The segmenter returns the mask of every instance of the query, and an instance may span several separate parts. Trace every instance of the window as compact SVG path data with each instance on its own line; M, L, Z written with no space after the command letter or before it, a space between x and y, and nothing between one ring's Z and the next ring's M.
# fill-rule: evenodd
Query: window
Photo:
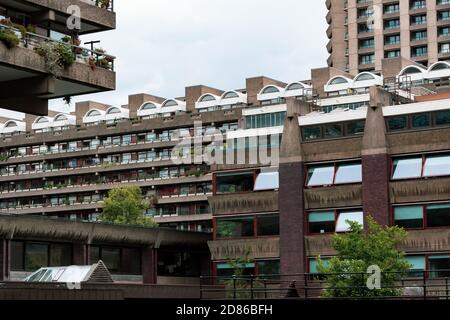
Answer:
M336 224L336 230L335 230L337 233L342 232L349 232L350 230L350 226L349 221L359 223L360 225L364 225L363 211L341 211L343 212L339 212L338 218Z
M362 180L362 167L360 163L350 163L348 164L344 164L338 165L337 169L334 183L337 184L359 182L363 181Z
M217 263L216 266L217 273L217 277L219 278L219 283L223 281L226 281L234 275L236 267L228 263ZM255 273L255 264L253 263L245 263L247 264L243 264L239 265L239 269L243 270L242 271L242 276L247 276L254 275Z
M337 233L350 231L350 226L349 222L355 222L363 226L364 222L363 211L359 209L353 210L334 210L326 211L308 212L308 229L309 233L313 234L317 234L330 233L337 232Z
M138 249L127 248L123 248L122 251L123 261L121 271L122 274L133 275L140 275L141 273L141 251Z
M432 278L450 277L450 255L444 255L440 256L429 256L428 259L428 265L429 277Z
M435 118L436 124L437 126L444 125L450 125L450 111L441 111L435 113Z
M281 91L277 88L273 86L269 86L265 88L262 92L262 94L267 94L280 92Z
M35 271L40 268L48 266L48 245L44 244L32 243L26 243L25 248L25 271Z
M431 125L430 116L429 114L416 114L411 116L412 122L411 124L412 128L419 128L428 127Z
M285 120L286 112L278 112L276 113L269 113L265 114L255 115L246 116L246 129L261 128L280 126L283 126Z
M50 246L50 261L49 265L50 267L59 266L70 266L72 263L72 245L52 244Z
M257 216L257 236L274 236L279 235L279 215L259 215L261 216Z
M317 274L318 272L317 268L318 266L318 261L314 258L310 259L309 260L309 273L312 274ZM325 259L321 259L325 267L329 264L330 259L324 258Z
M101 250L101 259L105 264L107 268L111 271L116 272L120 270L120 249L118 248L114 248L102 247Z
M304 86L302 84L298 83L294 83L290 85L289 85L286 90L287 91L300 90L304 89Z
M424 8L426 7L426 0L415 0L411 2L411 8L412 10Z
M390 45L399 44L400 42L400 35L392 35L390 36L386 36L385 39L385 43L386 45Z
M312 166L308 168L307 185L309 187L318 186L322 186L338 184L351 183L358 183L362 181L362 167L360 162L344 162L342 163L332 164Z
M254 172L233 172L231 173L220 173L216 174L216 193L220 194L227 193L245 192L249 192L253 191L254 183Z
M409 229L414 228L423 228L423 206L403 206L394 208L394 221L397 226Z
M360 44L359 45L361 49L374 48L375 44L375 42L373 38L369 39L366 39L360 40Z
M409 229L416 228L422 228L445 227L450 226L450 204L431 204L427 205L405 206L394 207L394 221L396 225Z
M426 207L426 223L427 227L443 227L450 226L450 204L446 204L442 205L430 205Z
M393 50L391 51L386 51L385 54L385 58L395 58L400 57L401 53L401 51L399 50Z
M169 107L178 106L178 103L174 100L169 100L165 102L162 107Z
M353 135L362 134L364 133L365 125L365 120L362 120L358 121L350 122L346 123L346 135Z
M264 261L257 261L257 274L260 275L279 275L280 273L280 261L278 260L268 260Z
M425 256L406 256L405 259L410 265L410 270L412 271L408 273L409 278L410 277L422 277L424 273L426 266L426 262Z
M371 54L367 55L361 55L360 58L360 64L371 64L375 63L375 56L374 54Z
M412 51L411 55L415 57L422 56L428 55L427 54L427 46L423 46L419 47L415 47L410 50Z
M337 77L333 79L329 84L330 85L334 85L348 83L348 80L342 77Z
M47 123L50 121L45 117L39 117L36 121L37 124Z
M237 93L233 92L227 92L223 97L223 99L239 98L238 97L240 96Z
M431 176L450 175L450 155L438 155L434 156L427 156L425 162L423 175L426 177Z
M157 108L155 104L153 103L146 103L146 104L142 106L141 110L153 110Z
M399 116L395 117L392 117L387 120L387 126L389 131L393 131L406 129L408 128L407 123L408 123L407 118L407 116Z
M87 117L90 117L99 116L102 114L97 110L92 110L88 112Z
M258 175L255 182L254 191L275 190L279 188L279 176L278 171L276 172L263 172Z
M321 138L321 128L320 126L318 127L305 127L303 130L303 136L305 140L312 140Z
M231 238L254 237L254 216L249 217L241 217L221 219L216 219L216 238Z
M386 14L390 14L399 12L400 8L398 3L396 3L394 4L385 5L384 8L384 13Z
M309 233L329 233L334 232L335 228L335 211L330 211L328 212L309 212L308 217Z
M440 37L445 37L450 35L450 27L443 27L438 29L438 33Z
M425 24L426 22L426 15L415 15L417 16L412 16L411 19L411 24L414 25L421 24Z
M22 242L15 241L11 241L11 270L14 271L24 271L24 243Z
M438 20L450 20L450 11L446 10L448 11L438 11Z
M207 94L208 95L204 95L200 100L200 102L215 101L216 101L216 98L214 96Z
M427 31L416 31L411 33L411 37L412 41L416 41L423 40L427 38Z
M393 174L392 179L395 180L410 178L417 178L421 177L422 167L422 157L412 157L410 158L395 159L393 163Z
M324 129L325 138L334 138L339 137L343 135L343 129L342 124L328 124L330 125L325 125L325 131Z
M390 29L399 28L400 26L400 20L398 19L394 19L390 20L386 20L384 23L384 28L386 29Z
M121 113L120 109L115 107L111 108L110 108L107 113L108 115L111 114L117 114Z

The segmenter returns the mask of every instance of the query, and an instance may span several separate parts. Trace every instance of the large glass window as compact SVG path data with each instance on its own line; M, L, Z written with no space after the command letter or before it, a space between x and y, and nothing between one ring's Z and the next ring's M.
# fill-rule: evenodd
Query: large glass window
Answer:
M435 115L436 125L449 125L450 123L450 111L439 111L441 112L436 112Z
M422 277L426 268L426 262L425 256L406 256L405 258L408 263L409 263L411 267L410 268L411 272L407 273L409 277Z
M11 241L11 270L14 271L24 271L24 243L22 242L15 241Z
M254 191L274 190L279 188L279 176L278 171L274 172L263 172L258 175L255 182Z
M387 120L387 124L388 128L389 131L393 131L407 129L408 127L408 123L407 116L398 116L396 117L392 117Z
M254 183L254 172L234 172L230 173L218 173L216 176L216 193L222 194L225 193L250 192L253 191Z
M231 238L254 237L254 216L248 217L242 217L219 219L216 220L216 238Z
M257 261L257 271L258 275L279 275L280 273L280 261L278 260L267 260L263 261Z
M116 271L116 272L120 270L120 250L121 249L117 248L101 247L101 258L102 260L110 271Z
M412 228L437 227L446 227L450 226L450 204L430 204L428 205L402 206L394 207L394 220L396 225L409 229Z
M409 158L395 159L393 163L393 174L392 179L396 180L400 179L413 178L417 178L421 177L422 169L422 157L413 157Z

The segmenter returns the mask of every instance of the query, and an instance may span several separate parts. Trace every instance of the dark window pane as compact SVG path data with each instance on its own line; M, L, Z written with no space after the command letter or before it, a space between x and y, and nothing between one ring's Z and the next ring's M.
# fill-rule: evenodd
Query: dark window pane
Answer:
M253 172L236 172L232 173L217 174L216 179L216 193L227 193L246 192L253 191L254 177Z
M72 265L72 246L70 245L65 245L54 244L50 245L50 266L68 266Z
M122 274L137 275L141 274L141 251L138 249L125 248L123 249L122 250L122 265L121 272Z
M120 267L120 249L118 248L111 248L103 247L101 251L101 259L105 264L109 271L115 271L115 272L119 271Z
M26 243L25 262L25 267L26 271L35 271L40 268L48 266L48 245L44 244L40 244Z
M340 124L333 124L329 125L326 125L325 128L325 137L331 138L335 137L339 137L342 136L343 132L342 131L342 125Z
M92 264L96 263L100 260L100 248L95 246L91 246L90 249L90 260Z
M395 117L388 119L388 130L391 131L402 130L407 128L407 117L405 116L398 116L400 117Z
M431 205L426 207L427 222L427 226L430 227L445 227L450 226L450 205L448 204L446 205Z
M242 218L217 219L216 226L216 238L231 238L250 237L254 237L253 222L253 217L246 217Z
M441 112L436 112L436 125L450 125L450 111L439 111Z
M430 118L429 114L420 114L418 115L413 115L412 118L412 127L415 128L429 127L430 125Z
M280 273L280 261L278 260L269 260L267 261L259 261L257 262L258 272L259 275L279 275Z
M261 216L257 217L257 224L258 236L268 236L279 235L279 216L277 215L270 215L268 216Z
M14 271L24 271L24 243L22 242L12 241L11 244L11 270Z
M305 140L310 140L317 139L321 138L321 128L319 127L305 127L303 130L303 135Z
M365 121L363 120L359 121L358 121L347 123L346 125L347 131L346 129L346 134L348 135L352 135L363 134L364 132L365 125Z
M429 274L430 278L450 277L450 265L450 255L447 255L443 256L430 256L428 259L428 268L430 272Z

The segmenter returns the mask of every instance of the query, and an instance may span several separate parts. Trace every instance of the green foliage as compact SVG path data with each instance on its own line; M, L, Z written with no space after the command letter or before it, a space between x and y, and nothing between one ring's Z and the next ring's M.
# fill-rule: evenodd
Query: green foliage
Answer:
M0 40L6 47L10 49L15 47L20 43L20 39L19 38L13 30L9 29L0 29Z
M64 68L71 66L75 60L74 55L71 44L64 42L45 42L40 44L34 49L40 56L44 57L47 71L52 74L57 78L61 77Z
M396 247L400 243L406 238L407 234L405 230L396 226L391 227L378 225L373 218L367 217L368 227L367 232L364 231L362 226L355 222L349 222L351 229L349 233L342 235L335 234L332 240L334 249L337 251L337 256L333 258L326 264L319 257L317 271L322 273L325 281L325 289L323 293L323 297L365 297L388 296L397 296L401 294L401 289L391 287L404 276L411 266L404 258L404 253L399 251ZM367 279L372 274L367 274L368 267L374 265L378 266L381 270L382 274L381 281L381 289L370 290L367 286Z
M157 227L157 225L153 219L144 215L144 211L148 209L149 206L145 203L141 190L138 186L129 186L125 187L121 187L110 190L107 197L104 202L102 214L100 216L100 221L109 222L116 224L133 225L137 225L149 227Z

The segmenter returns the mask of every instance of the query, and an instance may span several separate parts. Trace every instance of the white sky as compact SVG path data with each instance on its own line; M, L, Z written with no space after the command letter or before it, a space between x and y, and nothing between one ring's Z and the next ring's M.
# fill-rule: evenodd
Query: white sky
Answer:
M114 105L127 104L127 95L144 92L168 98L183 96L185 86L203 84L224 90L245 88L245 78L263 75L287 82L296 81L310 78L310 68L325 66L328 55L326 49L326 12L325 0L137 0L115 0L115 10L117 14L117 30L82 37L82 41L101 40L100 46L116 57L117 91L76 97L72 98L72 109L76 101L93 100ZM50 102L51 109L70 111L60 100Z

